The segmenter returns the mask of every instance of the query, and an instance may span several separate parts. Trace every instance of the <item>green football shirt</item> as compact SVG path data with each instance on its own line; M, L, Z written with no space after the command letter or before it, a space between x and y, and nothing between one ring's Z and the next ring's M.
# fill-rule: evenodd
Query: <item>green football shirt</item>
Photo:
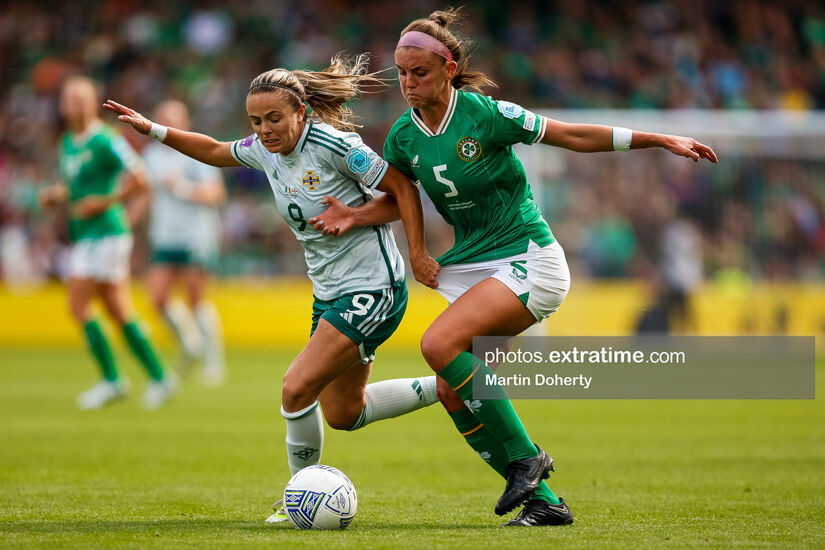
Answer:
M62 138L59 159L60 176L69 189L70 213L73 205L83 198L92 195L111 195L119 184L119 175L124 170L130 170L141 163L140 159L125 139L108 126L98 121L81 134L66 132ZM89 219L81 219L70 215L69 222L70 239L74 242L83 239L95 239L113 235L128 234L130 230L123 204L115 204L102 213Z
M514 143L534 144L543 138L547 123L546 119L510 102L500 101L474 93L460 91L453 88L445 116L436 132L430 132L415 110L410 109L392 126L384 146L384 159L414 181L419 181L441 215L454 228L455 240L453 247L436 260L442 265L479 262L505 258L526 252L531 240L542 247L554 242L554 237L535 202L522 164L512 149Z

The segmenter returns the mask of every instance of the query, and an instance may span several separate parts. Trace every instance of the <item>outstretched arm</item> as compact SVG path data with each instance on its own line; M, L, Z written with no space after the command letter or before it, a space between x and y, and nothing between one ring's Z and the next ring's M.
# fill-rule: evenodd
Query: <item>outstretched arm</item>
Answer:
M153 127L157 130L165 131L165 136L158 140L189 157L217 167L240 166L231 153L231 143L218 141L206 135L157 125L132 109L108 99L103 105L104 108L115 113L120 121L130 125L139 132L148 136Z
M620 137L614 135L614 131L632 132L630 136L630 149L639 149L657 147L663 148L674 154L686 157L698 162L701 157L715 163L719 160L711 148L688 137L632 131L624 129L615 129L609 126L567 123L548 118L546 134L540 143L564 148L578 152L614 151L614 138L621 141Z

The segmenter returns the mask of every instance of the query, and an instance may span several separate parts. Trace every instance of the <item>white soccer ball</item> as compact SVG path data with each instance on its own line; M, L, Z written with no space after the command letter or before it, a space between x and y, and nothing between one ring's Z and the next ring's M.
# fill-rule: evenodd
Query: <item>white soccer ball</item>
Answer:
M346 528L355 516L357 508L357 496L353 484L344 473L333 467L322 465L313 465L298 471L288 482L284 491L283 501L286 514L291 524L297 529L333 530Z

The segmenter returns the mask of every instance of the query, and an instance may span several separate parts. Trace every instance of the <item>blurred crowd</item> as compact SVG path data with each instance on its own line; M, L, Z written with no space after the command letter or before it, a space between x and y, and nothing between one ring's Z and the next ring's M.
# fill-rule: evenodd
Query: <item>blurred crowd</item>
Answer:
M365 1L308 0L225 2L208 1L105 0L52 3L10 0L0 10L0 278L33 281L60 276L65 249L65 224L36 207L36 189L56 178L56 142L63 129L56 105L60 85L66 74L85 73L101 82L103 94L148 115L163 98L175 97L190 105L194 129L228 141L251 133L244 108L245 91L254 75L274 67L322 69L336 51L372 52L373 71L393 67L393 49L401 29L410 21L446 6L429 0ZM702 0L608 2L584 0L509 3L487 0L467 3L462 31L474 43L473 66L491 76L500 86L486 92L532 108L745 109L811 110L825 108L825 10L821 2L800 0L715 2ZM723 164L699 168L664 154L606 155L563 155L565 170L543 173L534 182L544 213L566 249L577 276L649 278L666 287L692 288L708 275L723 277L821 279L825 268L825 165L816 161L731 158L718 151ZM221 275L299 275L305 268L297 243L276 213L264 175L239 167L225 170L230 199L222 211L224 248ZM407 107L394 83L386 92L366 95L352 106L362 119L364 140L379 152L389 126ZM428 207L429 239L436 254L450 245L450 231ZM135 269L144 268L146 245L137 240ZM147 142L131 131L126 136L139 151Z

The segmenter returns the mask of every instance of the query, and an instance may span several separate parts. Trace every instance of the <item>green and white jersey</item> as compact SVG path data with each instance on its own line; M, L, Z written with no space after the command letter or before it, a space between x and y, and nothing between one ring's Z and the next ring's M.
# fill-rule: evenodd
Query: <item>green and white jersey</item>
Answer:
M61 179L68 186L70 209L79 200L90 195L109 195L115 192L119 184L119 175L124 170L132 170L141 164L141 160L126 140L109 126L97 120L82 133L76 135L68 131L62 136L59 158L59 170ZM102 213L92 218L83 220L70 216L69 221L70 238L74 242L83 239L92 239L130 233L128 221L122 204L115 204Z
M535 202L522 165L512 149L514 143L534 144L543 138L547 122L545 118L506 101L497 101L479 94L460 91L453 88L445 116L436 132L431 132L413 109L409 109L393 126L384 145L384 159L414 181L419 181L445 221L454 227L455 245L437 260L442 265L482 262L523 254L531 241L542 247L554 242L554 237Z
M342 132L325 123L307 122L293 152L287 155L269 152L255 135L233 142L232 155L240 164L262 171L266 174L275 197L277 208L303 247L309 276L313 283L314 295L321 300L329 300L351 292L378 290L399 285L404 279L404 265L388 224L356 228L339 237L323 234L306 221L322 213L327 207L320 202L324 196L332 196L353 207L372 201L374 189L386 173L388 166L386 161L364 144L358 134Z
M148 169L149 179L153 193L153 201L149 226L149 236L153 249L186 250L213 253L217 252L220 230L220 218L216 207L182 198L170 191L164 181L182 182L194 188L206 184L222 180L222 172L218 169L191 158L157 142L153 142L145 150L143 156Z

